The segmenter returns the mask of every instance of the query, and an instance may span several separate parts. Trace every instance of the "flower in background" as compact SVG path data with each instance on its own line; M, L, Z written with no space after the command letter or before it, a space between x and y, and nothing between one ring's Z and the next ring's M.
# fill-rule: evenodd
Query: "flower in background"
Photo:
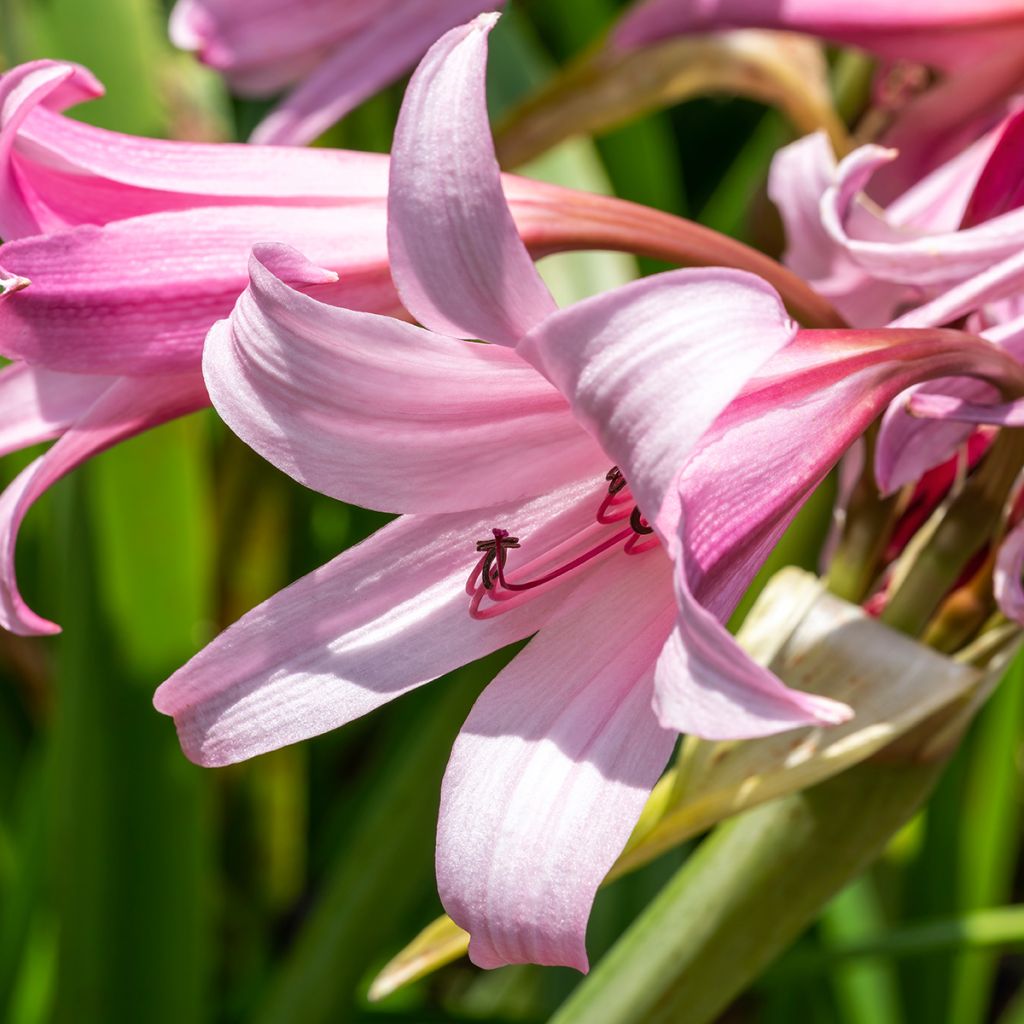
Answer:
M1019 184L1024 168L1024 112L1017 112L882 209L865 195L874 172L902 158L896 151L865 145L837 163L824 136L809 136L780 151L773 162L768 189L782 216L787 236L786 263L813 283L856 326L928 327L958 324L966 318L968 326L1019 359L1024 358L1024 208ZM924 472L949 459L971 430L958 422L931 422L908 414L904 395L884 418L877 449L877 480L886 493L920 478ZM982 383L937 381L914 390L918 394L941 393L974 402L992 400L995 394Z
M619 47L632 48L677 35L740 28L778 29L814 35L833 42L861 47L886 61L876 79L875 102L889 121L881 141L902 151L903 164L885 169L875 185L877 199L887 202L970 143L1005 115L1009 100L1024 88L1024 5L1017 0L938 0L870 0L861 3L844 0L673 0L647 0L636 5L623 19L612 37ZM912 61L938 72L939 80L929 85L926 74L916 74Z
M1024 45L1024 6L1017 0L903 0L712 0L645 0L624 17L615 34L621 46L637 46L673 35L733 28L772 28L815 35L837 43L858 46L887 58L918 61L943 69L963 68L1000 51Z
M711 737L749 737L847 718L845 706L791 689L743 653L721 625L780 531L844 448L899 389L930 374L978 373L1013 390L1024 382L1015 364L992 346L953 331L804 331L788 318L775 291L754 276L724 269L673 270L558 310L514 229L489 140L483 90L489 16L440 39L412 79L396 132L389 203L391 268L404 303L424 327L327 305L287 284L279 270L299 263L293 250L273 245L254 252L249 289L208 338L203 367L215 407L241 438L294 478L329 495L403 516L377 534L254 609L161 686L155 706L174 716L185 752L202 765L230 763L335 728L472 659L537 634L481 695L453 749L443 788L438 844L439 888L448 913L472 934L470 956L483 967L525 961L586 967L585 928L595 890L620 851L681 730Z
M224 74L235 91L244 96L267 97L291 86L298 86L254 129L253 142L299 145L309 143L357 105L408 71L439 36L481 12L501 9L504 0L299 0L178 0L171 14L170 31L174 44L196 52L202 61Z

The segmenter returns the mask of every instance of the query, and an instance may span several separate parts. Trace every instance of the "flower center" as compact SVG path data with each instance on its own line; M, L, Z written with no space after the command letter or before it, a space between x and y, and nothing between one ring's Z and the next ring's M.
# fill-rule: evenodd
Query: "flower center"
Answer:
M474 618L487 619L524 603L532 594L574 574L600 556L620 546L626 555L637 555L657 547L660 543L634 501L626 480L618 467L613 467L606 476L608 491L598 507L592 524L521 566L513 578L506 574L509 551L521 548L520 540L505 529L493 527L491 538L477 542L476 549L481 556L468 579L466 589L471 598L470 613ZM626 524L613 531L606 528Z

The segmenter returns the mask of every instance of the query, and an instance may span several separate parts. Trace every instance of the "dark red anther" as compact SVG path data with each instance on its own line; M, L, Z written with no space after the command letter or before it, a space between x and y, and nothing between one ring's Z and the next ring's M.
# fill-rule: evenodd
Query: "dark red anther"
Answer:
M493 539L478 541L476 545L476 550L484 555L474 573L474 577L479 576L485 589L492 589L495 579L501 576L507 557L507 550L521 547L517 537L510 536L509 531L499 528L492 528ZM497 572L493 571L497 562Z

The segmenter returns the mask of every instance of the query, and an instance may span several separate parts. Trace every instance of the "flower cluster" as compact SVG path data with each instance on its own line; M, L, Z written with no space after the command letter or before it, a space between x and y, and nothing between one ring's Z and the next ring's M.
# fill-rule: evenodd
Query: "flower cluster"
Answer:
M0 497L0 625L28 635L57 629L25 606L14 578L15 535L30 504L56 479L100 449L210 403L232 432L294 480L339 500L400 516L373 536L254 608L161 685L154 704L175 720L185 755L204 766L230 764L338 727L466 663L518 641L530 641L480 696L454 746L442 790L437 852L438 886L446 911L471 935L470 956L482 967L527 961L587 968L585 929L594 894L624 846L680 735L739 740L848 721L858 708L789 687L739 647L724 625L804 501L848 453L845 475L902 495L876 533L858 599L889 620L941 630L942 603L958 586L990 584L987 609L1024 624L1024 518L1016 490L1024 456L1013 430L1024 422L1024 116L1019 107L1024 16L1019 3L645 2L624 19L607 45L630 49L688 31L782 27L869 49L887 61L874 88L894 90L896 59L927 67L937 85L886 99L887 121L876 138L837 159L825 135L807 135L776 155L768 186L787 233L786 267L700 228L615 201L501 175L488 122L484 80L495 2L363 4L318 0L296 19L284 3L177 0L173 36L249 94L301 83L255 134L259 142L307 142L427 51L407 88L390 158L345 151L147 141L73 123L61 110L101 91L84 68L49 61L18 67L0 78L0 352L14 362L0 373L0 453L57 439ZM534 265L535 257L567 248L619 248L689 263L560 308ZM908 545L926 515L969 499L979 480L998 509L922 598L927 537ZM848 559L857 510L851 488L841 488L848 529L835 542ZM852 464L865 435L873 463ZM960 105L935 105L953 89Z

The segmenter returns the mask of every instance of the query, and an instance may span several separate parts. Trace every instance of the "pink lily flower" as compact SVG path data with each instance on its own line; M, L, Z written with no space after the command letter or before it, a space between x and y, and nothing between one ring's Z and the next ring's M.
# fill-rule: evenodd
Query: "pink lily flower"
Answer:
M388 157L353 152L230 145L203 145L136 138L89 127L60 114L65 107L101 94L101 87L84 68L45 60L15 68L0 79L0 292L0 353L17 361L0 372L0 455L40 441L64 438L23 474L0 500L0 626L24 634L53 633L58 627L25 607L17 588L13 558L18 526L30 505L45 487L91 455L140 431L209 404L199 365L205 333L231 307L246 285L248 256L253 244L272 238L299 246L322 267L315 279L319 298L353 308L398 313L402 309L390 275L385 231ZM743 246L683 221L620 201L505 176L503 180L520 232L536 256L572 248L622 248L665 258L744 264L770 278L811 315L827 321L830 310L791 273ZM305 260L292 269L277 267L287 280L305 280Z
M1000 51L1019 48L1024 42L1024 7L1019 0L902 0L743 0L648 0L637 5L622 21L616 32L616 41L623 46L636 46L675 35L735 28L778 29L816 35L836 43L860 47L888 58L915 61L948 70L967 67Z
M308 144L356 106L409 70L439 36L479 13L504 7L504 0L305 0L300 4L282 0L177 0L170 19L171 40L180 48L196 52L201 60L224 74L235 91L244 96L266 97L297 83L296 88L253 130L252 142L298 145Z
M837 165L823 136L809 136L779 152L773 165L768 189L783 217L789 242L786 263L809 279L856 327L883 323L907 328L952 324L967 316L973 328L1020 360L1024 358L1020 301L1024 291L1024 257L1020 242L1024 228L1024 209L1017 184L1022 170L1024 112L1016 112L996 129L935 170L883 211L863 195L873 172L898 155L876 146L862 147ZM949 422L941 424L907 415L904 395L884 417L877 453L876 473L882 490L893 491L947 460L972 429ZM977 380L924 384L915 392L944 392L975 401L992 401L992 391Z
M294 250L266 245L253 252L249 289L208 338L203 364L211 397L226 422L252 447L296 479L325 493L402 517L247 614L160 687L154 704L175 719L184 751L200 765L226 765L339 726L468 661L536 633L528 645L482 693L455 745L443 786L438 839L438 888L448 913L471 934L470 957L482 967L525 961L586 967L585 926L595 891L626 839L681 730L717 738L755 736L848 717L846 706L789 688L745 655L720 624L780 530L845 446L899 389L930 374L977 373L1010 391L1024 380L1017 366L995 347L953 331L804 331L788 318L774 290L750 274L724 269L684 270L657 275L558 310L515 231L489 138L483 92L486 42L493 15L452 31L431 48L411 82L394 140L389 232L392 267L402 299L424 327L326 304L282 279L279 266L296 267Z

